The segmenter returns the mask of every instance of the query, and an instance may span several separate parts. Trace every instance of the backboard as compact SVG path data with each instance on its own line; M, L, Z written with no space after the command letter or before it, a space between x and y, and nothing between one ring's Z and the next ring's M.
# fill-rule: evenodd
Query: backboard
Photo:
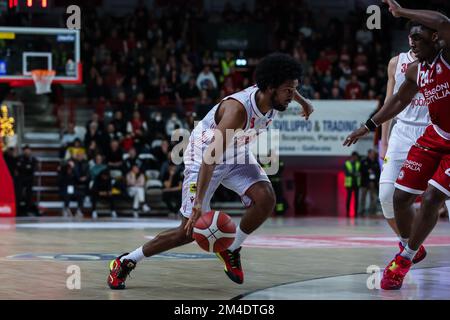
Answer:
M33 84L31 71L36 69L55 70L56 74L53 83L76 84L82 82L82 71L80 59L80 35L79 30L73 30L62 28L42 28L20 27L0 27L0 82L7 82L13 84Z

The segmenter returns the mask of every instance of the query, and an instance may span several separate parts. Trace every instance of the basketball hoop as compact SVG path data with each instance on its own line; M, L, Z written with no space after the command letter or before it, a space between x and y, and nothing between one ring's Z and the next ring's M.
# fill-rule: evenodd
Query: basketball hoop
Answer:
M38 70L33 70L31 71L32 77L33 80L36 88L36 94L42 94L51 92L51 84L55 76L55 71L53 70L46 70L36 69Z

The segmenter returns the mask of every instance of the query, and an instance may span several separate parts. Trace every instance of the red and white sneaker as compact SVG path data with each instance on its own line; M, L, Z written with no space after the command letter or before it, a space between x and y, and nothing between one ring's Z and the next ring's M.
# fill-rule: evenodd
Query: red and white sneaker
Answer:
M423 245L421 245L418 250L416 254L412 260L412 263L415 264L419 263L421 261L426 257L427 253ZM397 254L399 255L403 252L404 248L401 242L399 242L398 246L399 244L400 252Z
M396 255L396 256L389 264L385 269L383 275L381 282L381 288L385 290L396 290L401 288L404 279L406 275L410 269L412 265L412 261L405 258L400 255Z
M233 251L227 250L220 252L216 253L217 257L225 264L224 270L228 277L233 281L238 284L242 284L244 280L244 274L241 265L240 257L240 253L241 247Z
M136 261L129 259L119 260L124 256L129 253L125 253L110 262L110 273L107 280L108 285L112 289L125 289L125 281L130 272L136 267Z

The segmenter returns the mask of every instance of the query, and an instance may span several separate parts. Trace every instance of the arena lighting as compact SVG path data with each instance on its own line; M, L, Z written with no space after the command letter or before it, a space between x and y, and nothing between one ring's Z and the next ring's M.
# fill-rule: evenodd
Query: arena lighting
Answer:
M247 64L247 60L242 58L238 59L236 59L236 65L239 66L246 66Z
M18 7L19 3L18 4L19 0L9 0L9 8L13 8ZM40 3L40 7L45 8L49 7L48 6L48 0L41 0ZM33 0L26 0L26 6L29 7L33 7Z

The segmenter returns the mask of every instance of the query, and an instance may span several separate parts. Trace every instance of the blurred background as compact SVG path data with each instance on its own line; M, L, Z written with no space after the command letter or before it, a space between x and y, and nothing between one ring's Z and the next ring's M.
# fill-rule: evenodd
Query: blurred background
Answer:
M254 70L260 59L269 53L276 51L288 53L301 62L304 72L298 90L316 106L316 111L307 122L290 112L274 121L274 128L280 130L280 171L271 177L277 196L276 216L354 216L382 217L376 194L381 164L377 153L379 132L366 138L351 149L342 147L342 139L382 105L385 97L388 61L391 57L408 49L406 21L393 18L379 1L338 0L290 1L258 0L242 1L196 0L148 1L92 0L75 2L81 9L81 28L79 32L79 46L64 44L77 38L60 38L50 47L56 76L49 93L37 95L32 82L8 78L0 83L0 98L16 121L16 134L4 142L4 157L14 182L17 216L39 215L116 216L164 216L176 214L180 204L184 165L172 163L170 152L177 142L170 139L173 130L180 128L190 130L221 98L254 84ZM66 10L74 1L59 0L37 1L6 0L0 2L0 27L53 28L65 28L69 15ZM0 32L0 75L12 76L22 70L9 69L9 62L19 58L31 46L37 47L50 40L38 33L12 45L7 32ZM361 182L352 187L360 189L359 196L346 209L346 161L352 157L361 162ZM243 209L238 196L220 187L213 199L213 207L231 214L241 214ZM449 14L449 1L398 1L408 7L437 9ZM368 30L366 8L373 3L381 6L381 30ZM76 80L58 81L58 75L65 73ZM79 68L73 68L74 59Z

